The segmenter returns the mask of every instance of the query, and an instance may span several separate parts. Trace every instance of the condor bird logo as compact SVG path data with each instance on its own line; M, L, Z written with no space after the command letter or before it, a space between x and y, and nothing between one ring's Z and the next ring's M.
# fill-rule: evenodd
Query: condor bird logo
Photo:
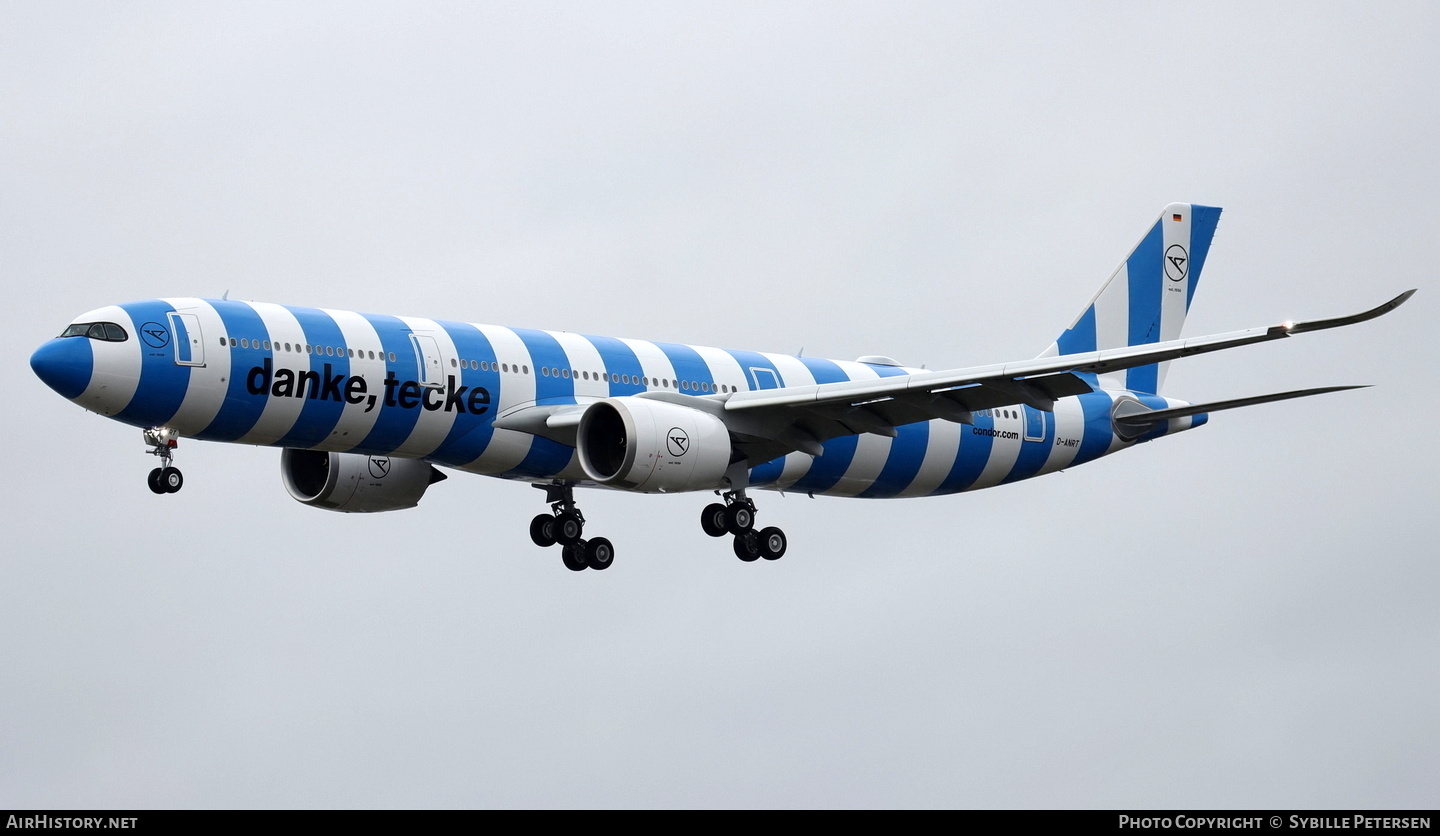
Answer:
M685 455L688 450L690 440L684 430L677 428L671 428L667 434L667 448L670 455L677 458Z
M378 479L383 479L390 472L391 464L389 457L369 457L369 470L373 478Z
M170 341L169 329L159 323L151 321L143 324L140 328L141 337L146 344L154 348L164 348Z
M1173 244L1166 250L1164 267L1167 278L1175 282L1183 281L1188 273L1188 254L1185 248L1178 244Z

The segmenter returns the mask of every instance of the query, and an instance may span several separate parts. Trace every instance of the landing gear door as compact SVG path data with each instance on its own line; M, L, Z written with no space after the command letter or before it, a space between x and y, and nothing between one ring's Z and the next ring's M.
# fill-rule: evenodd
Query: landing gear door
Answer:
M444 371L440 350L434 337L424 334L411 333L410 338L415 349L421 385L427 388L439 388L444 386Z
M173 312L167 315L174 340L175 360L176 365L199 367L204 365L204 342L198 317L193 314Z

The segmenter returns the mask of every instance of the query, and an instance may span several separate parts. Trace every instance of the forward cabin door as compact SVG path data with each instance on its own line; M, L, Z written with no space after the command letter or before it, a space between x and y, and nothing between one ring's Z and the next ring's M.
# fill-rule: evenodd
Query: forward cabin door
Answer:
M171 332L174 338L175 364L183 366L204 366L204 342L198 317L193 314L170 312L168 316Z

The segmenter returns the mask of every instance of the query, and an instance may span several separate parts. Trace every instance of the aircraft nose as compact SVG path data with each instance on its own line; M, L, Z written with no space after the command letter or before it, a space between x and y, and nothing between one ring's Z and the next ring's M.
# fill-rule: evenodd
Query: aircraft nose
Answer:
M37 376L56 392L69 399L77 398L88 386L92 373L94 360L90 340L84 337L55 338L39 347L31 356L30 365Z

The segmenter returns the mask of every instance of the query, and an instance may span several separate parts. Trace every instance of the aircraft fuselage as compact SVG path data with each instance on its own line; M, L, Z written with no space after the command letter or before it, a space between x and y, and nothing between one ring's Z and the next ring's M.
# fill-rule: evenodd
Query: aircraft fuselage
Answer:
M422 460L464 471L532 481L587 481L573 447L541 436L493 426L496 418L533 405L580 404L649 392L722 400L735 393L914 374L917 368L446 321L224 300L175 297L100 308L76 318L75 323L113 323L125 331L125 340L60 337L38 350L33 364L48 384L86 409L138 427L165 426L194 439ZM1024 404L975 411L969 424L939 419L896 427L894 437L866 432L827 440L821 456L793 453L749 468L749 486L828 495L890 497L946 494L1011 482L1072 466L1132 445L1114 432L1110 413L1117 399L1132 398L1156 409L1183 403L1151 394L1104 390L1058 400L1050 413ZM1168 421L1141 440L1201 425L1202 415Z

